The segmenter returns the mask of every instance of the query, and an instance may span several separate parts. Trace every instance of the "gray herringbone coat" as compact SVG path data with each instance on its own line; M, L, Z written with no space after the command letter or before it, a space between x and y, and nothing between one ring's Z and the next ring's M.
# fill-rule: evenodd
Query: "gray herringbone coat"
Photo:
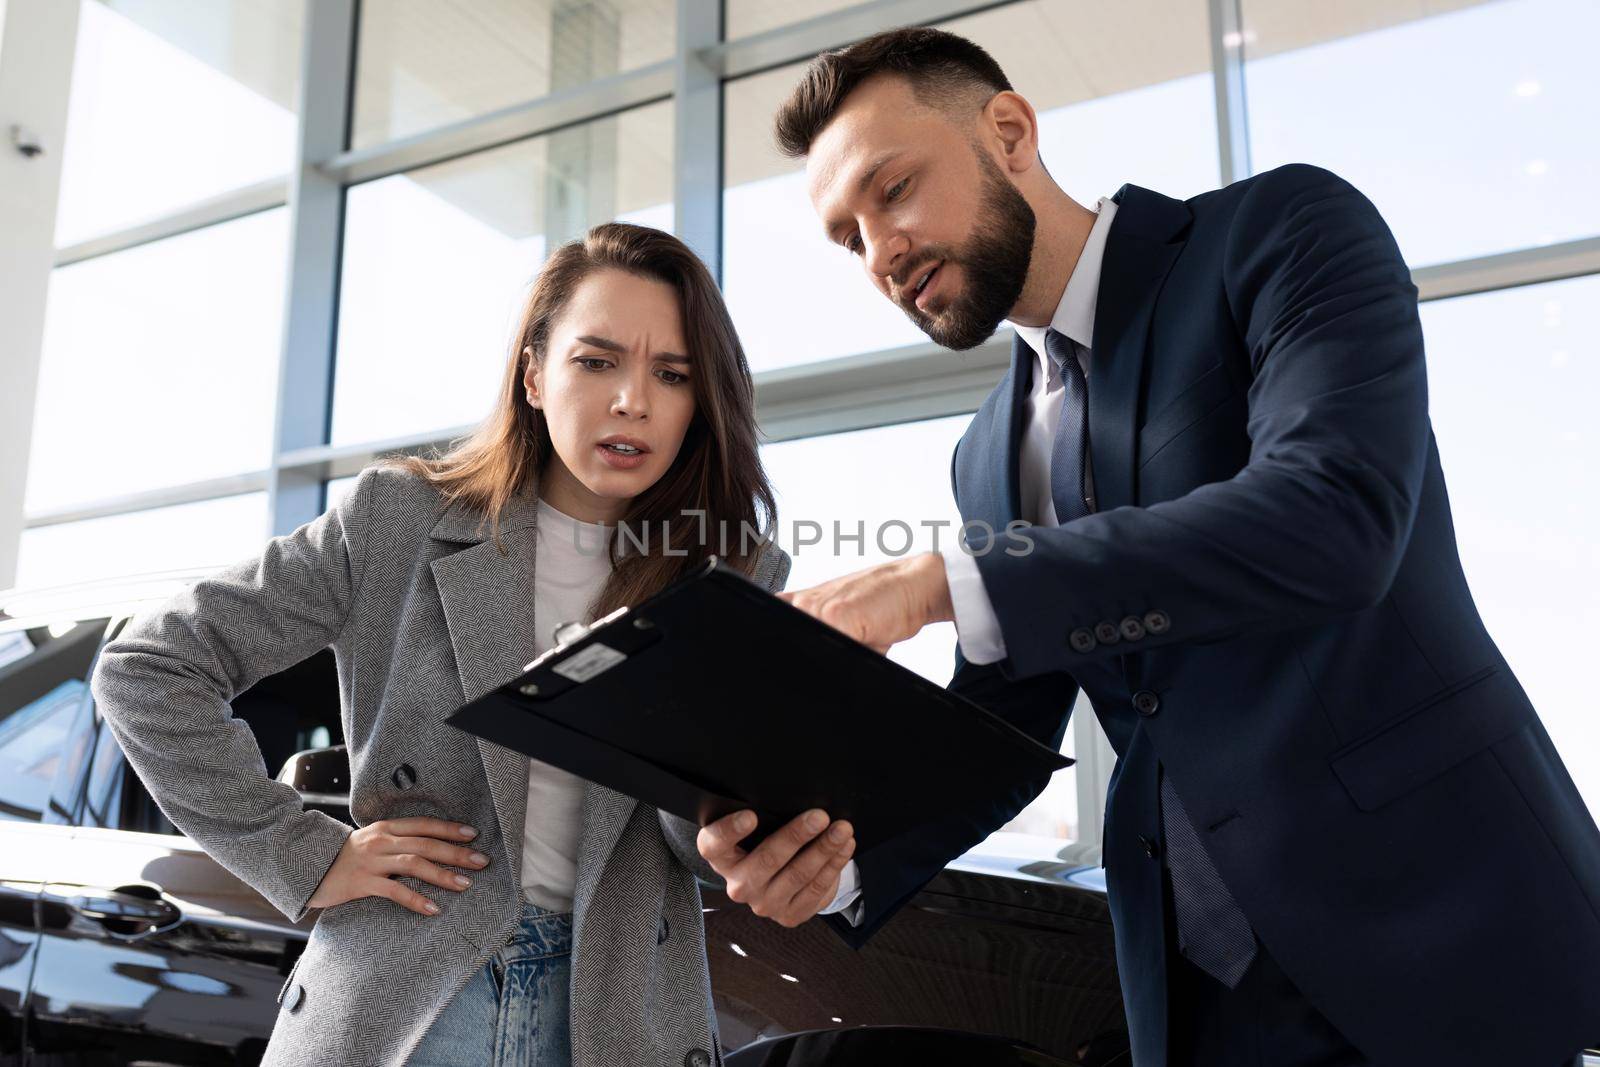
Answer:
M443 722L455 708L514 676L534 656L534 500L518 499L501 518L501 551L463 506L447 508L436 490L408 472L376 468L365 471L340 505L291 535L274 539L261 556L205 579L127 629L104 653L94 679L94 696L128 757L174 825L293 920L299 918L350 830L322 813L304 810L295 790L270 779L250 729L227 709L234 694L327 646L335 651L352 776L351 811L358 824L422 814L466 822L480 830L474 846L492 858L465 893L451 894L405 879L445 904L437 917L423 917L382 898L360 899L323 911L288 983L265 1062L270 1067L403 1064L449 999L513 932L518 920L528 760L515 752L470 737ZM712 877L693 848L695 827L592 783L586 790L575 896L571 1015L575 1066L682 1064L697 1049L718 1057L696 872ZM768 588L781 589L789 559L772 549L755 576ZM416 779L393 773L404 763Z

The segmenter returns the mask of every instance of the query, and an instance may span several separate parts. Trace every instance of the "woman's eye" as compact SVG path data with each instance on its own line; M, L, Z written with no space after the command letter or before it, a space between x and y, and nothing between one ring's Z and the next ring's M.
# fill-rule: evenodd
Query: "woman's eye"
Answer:
M586 370L597 371L607 368L611 366L610 361L596 357L581 357L574 361L582 365Z
M909 178L903 178L892 186L886 193L886 200L893 201L899 199L904 192L909 182Z
M667 384L670 385L677 385L688 380L688 376L671 370L662 369L657 376Z

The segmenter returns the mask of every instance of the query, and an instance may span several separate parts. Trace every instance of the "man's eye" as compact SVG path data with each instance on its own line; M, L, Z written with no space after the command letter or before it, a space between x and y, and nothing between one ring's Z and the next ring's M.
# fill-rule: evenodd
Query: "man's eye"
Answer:
M886 194L886 200L891 201L897 200L904 192L909 182L909 178L903 178L889 189Z
M845 242L845 246L850 253L859 255L861 252L861 243L858 235L853 235Z

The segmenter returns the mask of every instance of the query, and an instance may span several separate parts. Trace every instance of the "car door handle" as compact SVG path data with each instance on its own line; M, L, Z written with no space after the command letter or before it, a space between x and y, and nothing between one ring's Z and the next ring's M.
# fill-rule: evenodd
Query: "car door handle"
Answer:
M152 886L134 885L107 890L95 890L72 897L67 904L74 913L99 923L115 935L130 936L155 932L173 927L182 920L182 911Z

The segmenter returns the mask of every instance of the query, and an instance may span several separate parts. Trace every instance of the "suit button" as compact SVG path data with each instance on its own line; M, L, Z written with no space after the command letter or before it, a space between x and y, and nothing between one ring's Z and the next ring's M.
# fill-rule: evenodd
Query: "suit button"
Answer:
M710 1067L712 1061L708 1052L702 1049L693 1049L684 1058L684 1067Z
M1146 632L1143 624L1138 617L1129 615L1121 620L1120 627L1122 636L1129 641L1136 641L1144 638Z
M417 778L414 768L409 764L402 764L393 772L392 780L397 788L403 791L409 790L415 785Z
M1149 717L1154 715L1159 710L1160 704L1159 698L1154 692L1147 690L1141 690L1134 694L1132 702L1135 709L1141 716Z
M668 921L663 917L660 922L658 928L658 945L663 943L668 939L670 931Z
M1121 637L1119 629L1115 624L1108 622L1101 622L1095 627L1094 634L1099 643L1109 645L1117 643Z
M1144 617L1143 621L1146 631L1152 635L1159 635L1168 631L1171 626L1170 618L1163 612L1158 610L1147 613Z
M302 984L296 983L292 987L286 997L284 1007L291 1013L298 1011L304 1000L305 992Z
M1155 839L1146 835L1141 835L1138 839L1141 846L1146 856L1152 859L1156 858L1158 854L1158 848Z
M1096 647L1096 638L1086 627L1073 630L1069 638L1069 642L1074 651L1081 653L1088 653Z

